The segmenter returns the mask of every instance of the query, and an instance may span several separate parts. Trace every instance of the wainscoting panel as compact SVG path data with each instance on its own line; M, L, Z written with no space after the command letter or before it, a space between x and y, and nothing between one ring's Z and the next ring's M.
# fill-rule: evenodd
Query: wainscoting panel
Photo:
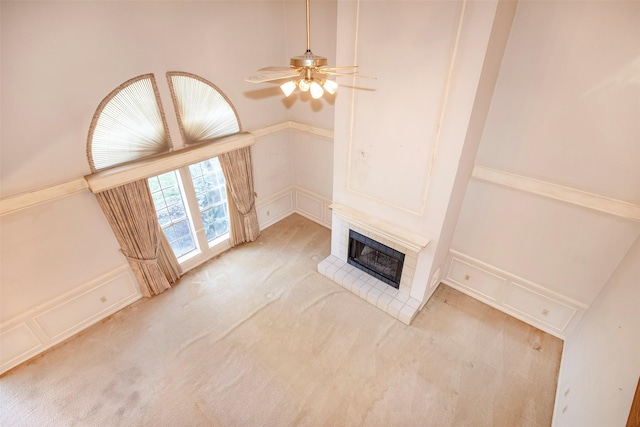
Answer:
M140 290L128 265L124 265L54 300L37 307L0 325L0 374L31 358L123 308L142 297Z
M121 307L122 301L127 301L131 298L137 299L138 288L132 276L128 274L122 274L108 280L94 288L67 300L37 316L34 319L43 331L49 338L54 340L63 336L69 336L85 328L94 322L96 318L103 318L105 312L114 313L113 306Z
M512 282L508 288L505 296L503 302L505 306L526 316L532 317L550 327L560 330L564 330L578 310L558 301L555 301L522 285Z
M470 291L495 302L498 298L500 293L504 288L506 279L473 266L457 258L453 257L452 258L447 278L453 281L460 286L466 288ZM473 282L473 286L469 285Z
M267 198L256 202L256 208L260 229L262 230L279 221L294 212L293 193L293 187L290 187Z
M0 368L1 373L23 360L25 360L40 347L44 344L29 327L26 323L22 323L5 332L0 335L0 360L3 362ZM15 361L19 361L12 365L10 364Z
M303 216L326 227L330 228L331 224L331 211L329 208L331 201L311 192L298 187L295 190L295 202L296 212Z
M447 271L442 282L487 304L546 332L563 339L568 335L589 306L585 304L560 295L550 290L458 252L451 250L447 262Z

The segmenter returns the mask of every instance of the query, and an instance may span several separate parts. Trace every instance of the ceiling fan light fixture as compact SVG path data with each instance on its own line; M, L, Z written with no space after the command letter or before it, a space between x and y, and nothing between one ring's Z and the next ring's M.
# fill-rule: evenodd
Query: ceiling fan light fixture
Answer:
M303 79L304 80L300 80L298 84L299 89L304 92L308 91L310 87L310 81Z
M323 84L324 90L325 90L330 94L332 95L336 93L338 86L338 85L335 81L331 80L325 80Z
M324 91L321 85L315 81L312 81L310 85L310 91L312 98L317 99L321 98L324 92Z
M280 86L281 89L285 96L288 97L292 94L296 87L296 82L292 80L285 83Z
M333 80L326 80L327 76L340 77L338 76L376 78L359 75L357 71L358 65L329 67L327 57L316 55L310 49L310 0L306 0L306 50L304 54L290 58L290 67L265 67L258 70L258 74L246 76L244 80L254 83L260 83L281 80L288 80L280 86L285 96L290 96L295 90L296 85L303 93L311 90L311 94L314 99L322 97L325 92L334 95L338 88L338 84Z

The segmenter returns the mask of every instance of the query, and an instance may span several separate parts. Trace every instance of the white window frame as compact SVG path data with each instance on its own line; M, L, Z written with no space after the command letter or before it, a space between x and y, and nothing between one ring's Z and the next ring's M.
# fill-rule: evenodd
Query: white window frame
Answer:
M188 165L178 169L178 175L181 183L187 216L191 222L195 236L196 249L178 258L178 261L181 265L184 271L191 269L211 258L230 248L229 237L229 233L226 233L209 242L207 238L195 191L191 174Z

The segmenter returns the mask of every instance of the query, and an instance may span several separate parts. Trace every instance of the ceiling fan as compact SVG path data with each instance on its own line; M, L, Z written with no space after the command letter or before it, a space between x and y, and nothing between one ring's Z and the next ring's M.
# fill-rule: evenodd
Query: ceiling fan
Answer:
M259 69L257 73L244 77L245 82L258 83L287 79L280 87L286 97L292 94L297 86L303 92L309 91L314 100L322 97L325 91L334 95L339 85L333 80L328 80L326 76L343 76L373 78L357 74L358 65L335 67L327 67L327 58L313 54L310 48L310 15L309 0L306 0L306 28L307 48L305 54L290 58L290 67L266 67Z

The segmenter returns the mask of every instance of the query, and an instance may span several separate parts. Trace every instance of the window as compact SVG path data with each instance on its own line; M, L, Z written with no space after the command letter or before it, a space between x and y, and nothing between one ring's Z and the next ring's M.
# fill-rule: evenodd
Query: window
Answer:
M229 220L225 180L218 159L198 155L197 160L206 159L193 164L148 178L158 220L178 260L184 269L188 269L228 248ZM110 93L99 105L92 120L87 141L87 155L90 167L93 173L127 163L132 166L136 161L163 153L168 159L173 147L154 74L145 74L126 81ZM237 112L225 94L211 82L193 74L182 72L170 72L166 75L184 147L206 144L225 136L236 134L242 130ZM207 156L215 155L208 152Z
M222 241L228 239L229 221L225 179L218 158L212 158L186 167L149 178L148 180L159 222L177 258L182 263L200 254L205 254Z
M229 232L229 221L227 200L225 179L218 159L214 158L189 166L189 170L191 175L196 196L204 227L205 233L209 242L226 234Z
M150 189L154 203L159 223L163 230L175 254L178 258L196 249L193 227L187 216L187 210L185 205L183 196L184 192L180 186L179 171L172 171L148 179Z

